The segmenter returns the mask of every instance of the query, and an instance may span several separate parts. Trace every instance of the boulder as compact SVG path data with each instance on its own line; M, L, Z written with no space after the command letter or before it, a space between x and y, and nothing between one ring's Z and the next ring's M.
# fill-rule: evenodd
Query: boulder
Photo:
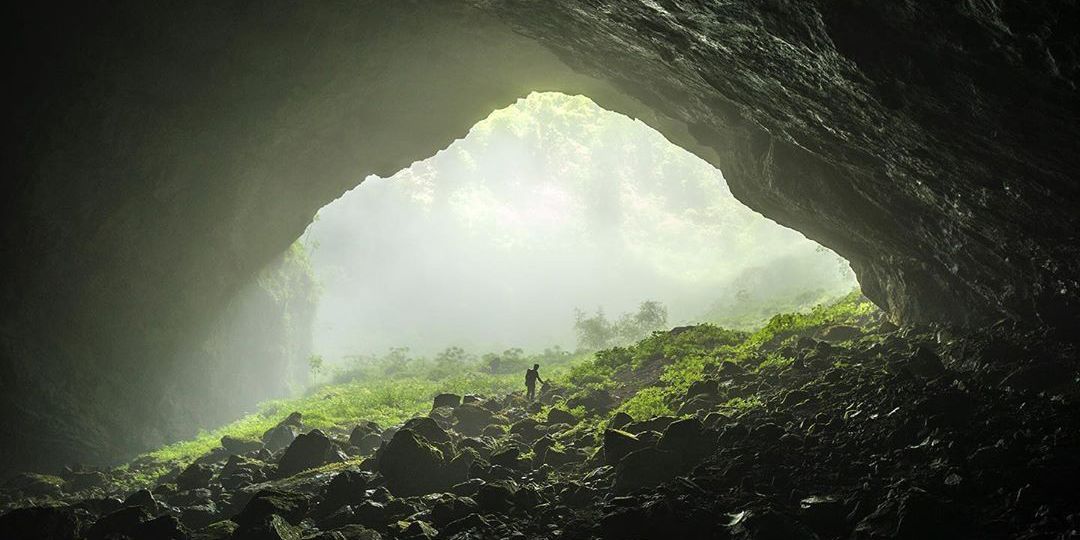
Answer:
M177 477L175 481L178 489L183 490L189 490L207 487L214 474L214 469L208 465L200 463L193 463L184 469Z
M679 456L681 463L686 467L696 464L716 449L716 443L715 432L708 432L697 418L687 418L671 423L664 431L656 446L660 450L670 452Z
M444 495L433 501L430 512L433 525L440 529L451 523L478 511L479 507L477 502L470 497L464 496Z
M369 421L358 424L350 433L349 444L355 446L360 447L362 441L372 435L376 435L377 438L381 429L377 423Z
M389 528L395 538L414 540L434 540L439 534L438 530L428 523L420 520L404 520L396 523Z
M904 365L908 371L917 377L925 379L930 379L935 378L944 374L945 369L939 356L928 348L920 345L912 354Z
M454 428L460 433L466 435L477 435L481 433L485 427L492 423L493 413L487 409L474 403L465 403L455 409L453 414L456 421Z
M383 440L379 434L373 433L369 433L353 443L352 446L359 455L369 455L379 449L383 442Z
M847 325L835 325L825 328L821 333L821 339L825 341L834 343L853 340L862 335L862 331L858 327Z
M617 492L624 493L643 488L652 487L675 477L682 467L682 461L679 455L671 452L667 452L653 448L643 448L629 453L619 460L615 468L615 477L614 488Z
M303 530L280 515L274 514L269 516L263 521L251 524L246 526L242 525L238 527L233 536L233 540L301 540L303 536Z
M609 421L608 426L615 429L621 429L635 420L627 413L620 411L615 413Z
M256 493L239 514L235 517L235 521L240 529L253 530L266 523L271 516L279 516L289 523L298 524L308 512L310 505L310 499L303 494L275 489L265 489Z
M526 417L511 425L509 429L509 433L519 435L524 442L530 443L544 435L544 431L538 421L531 417Z
M132 535L133 539L138 540L188 540L190 536L188 530L175 516L169 515L163 515L140 524L135 530Z
M402 426L401 430L409 430L416 434L421 436L431 443L438 445L445 444L450 442L450 438L448 433L438 425L436 421L429 417L425 416L423 417L417 417L407 420Z
M410 429L403 428L397 432L391 440L380 452L378 458L378 471L386 480L386 484L392 493L399 496L419 495L445 490L465 478L454 479L447 469L447 463L442 452Z
M345 459L338 450L336 444L321 431L317 429L297 437L279 460L277 474L278 478L290 476L305 470L321 466L328 463L339 462Z
M487 483L480 486L473 498L483 512L488 513L493 513L497 514L506 513L514 506L514 497L519 487L509 479L495 482Z
M433 409L444 407L456 408L462 404L462 397L458 395L450 393L443 393L435 396L433 400Z
M289 446L296 438L299 433L299 428L292 425L280 425L280 424L264 432L261 440L267 450L275 452Z
M344 506L358 504L366 500L365 491L373 484L373 474L365 471L346 470L335 475L327 486L323 494L323 501L320 505L320 513L325 515Z
M632 452L645 448L647 444L633 434L621 430L609 428L605 430L603 437L603 446L605 462L609 465L615 465L619 463L621 459Z
M240 438L228 435L224 435L220 440L222 447L231 454L245 454L257 451L265 447L261 440Z
M139 506L129 506L100 518L90 527L85 536L86 540L108 540L119 537L134 537L137 530L142 524L150 520L152 516L146 509Z
M561 424L575 425L578 423L578 419L570 412L564 409L553 407L548 410L546 417L546 422L548 425Z

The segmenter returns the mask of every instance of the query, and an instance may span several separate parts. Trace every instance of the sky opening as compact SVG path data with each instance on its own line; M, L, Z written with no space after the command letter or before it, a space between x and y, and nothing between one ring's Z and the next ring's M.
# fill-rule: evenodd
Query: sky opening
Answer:
M315 352L331 360L403 346L426 355L454 345L478 352L516 347L534 351L553 346L575 349L574 316L577 308L591 314L601 308L612 320L651 299L667 306L669 326L698 322L715 322L730 326L751 326L780 311L803 308L849 292L858 285L848 263L836 254L745 207L732 196L720 170L671 143L645 123L602 109L586 97L536 92L505 109L495 111L449 148L388 178L368 177L357 187L323 208L303 238L323 289L315 327Z

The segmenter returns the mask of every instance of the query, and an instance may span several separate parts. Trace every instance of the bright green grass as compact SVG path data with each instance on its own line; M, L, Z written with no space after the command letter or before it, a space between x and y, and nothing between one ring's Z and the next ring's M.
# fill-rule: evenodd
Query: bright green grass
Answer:
M324 387L306 396L294 399L276 400L261 404L258 412L248 415L215 430L201 433L193 439L169 445L141 456L136 462L141 464L137 473L127 466L117 469L117 474L129 477L130 485L150 484L173 467L181 467L219 446L221 437L227 435L255 440L293 411L302 412L305 426L322 429L337 428L349 429L361 421L373 421L384 426L393 425L430 410L433 396L443 392L464 393L498 394L520 389L522 377L518 374L495 375L473 372L465 372L439 381L412 377L392 379L362 380Z

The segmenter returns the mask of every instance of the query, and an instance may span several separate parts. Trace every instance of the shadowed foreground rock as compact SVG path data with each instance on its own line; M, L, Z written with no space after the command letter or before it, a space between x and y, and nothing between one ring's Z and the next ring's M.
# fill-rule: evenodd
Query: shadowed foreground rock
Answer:
M455 410L482 409L492 414L465 413L443 427L426 415L386 429L360 419L356 428L306 432L287 449L222 456L216 450L154 488L130 494L123 503L100 491L64 494L68 482L42 492L39 482L24 481L0 492L8 508L48 499L50 505L15 509L0 516L1 538L130 538L255 539L503 539L507 538L704 539L1057 539L1080 533L1080 500L1074 495L1080 472L1080 390L1074 345L1051 344L1044 336L1004 323L971 334L945 327L893 329L887 324L863 328L857 341L819 342L811 330L766 345L762 354L782 354L790 362L714 366L671 407L690 411L683 417L632 418L623 413L605 416L606 401L567 422L540 422L563 408L553 395L589 396L587 389L558 389L539 398L547 410L514 395L480 398ZM348 460L290 473L299 448L341 448ZM389 442L376 451L350 443L385 434ZM618 382L610 396L617 400L623 384L641 383L634 377ZM595 432L571 427L598 421ZM480 417L493 423L477 430Z
M989 1L747 0L712 2L681 0L424 0L279 3L261 10L241 0L161 3L124 0L63 6L27 4L5 18L5 34L19 54L9 73L11 148L4 169L0 288L0 474L88 461L98 465L194 434L197 426L220 424L262 399L282 394L293 371L283 355L237 343L243 354L208 350L243 289L302 233L318 209L372 174L387 176L446 147L485 116L534 90L585 94L605 108L638 118L722 170L734 195L754 209L847 257L865 293L901 323L945 322L983 324L1005 317L1072 330L1080 320L1080 161L1077 80L1080 69L1080 8L1074 0ZM278 339L312 311L290 312L266 290L252 310L264 314Z

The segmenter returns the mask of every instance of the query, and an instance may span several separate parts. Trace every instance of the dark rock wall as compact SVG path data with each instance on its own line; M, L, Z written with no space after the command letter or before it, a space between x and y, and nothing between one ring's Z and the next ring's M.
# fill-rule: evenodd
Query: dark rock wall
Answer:
M214 322L257 272L298 238L316 210L370 173L389 174L444 147L489 113L536 89L584 93L609 109L637 116L722 169L736 195L754 209L831 247L852 261L866 293L901 321L945 320L975 323L1007 316L1064 325L1076 323L1077 263L1077 7L1069 2L697 1L433 1L261 3L129 2L64 10L23 8L7 20L14 62L3 206L0 365L5 466L15 468L89 459L103 461L154 443L145 438L170 439L234 413L245 404L197 391L220 383L233 365L188 361L207 340Z

